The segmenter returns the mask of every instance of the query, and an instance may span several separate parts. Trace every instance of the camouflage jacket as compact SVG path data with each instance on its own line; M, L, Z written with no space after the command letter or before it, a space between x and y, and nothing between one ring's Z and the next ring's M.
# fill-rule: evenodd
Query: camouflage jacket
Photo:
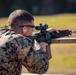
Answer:
M23 36L19 34L15 34L8 30L9 31L2 33L4 34L0 34L0 75L21 75L22 65L26 66L25 67L28 71L28 72L32 73L36 73L41 74L46 72L48 68L48 58L46 54L42 49L41 47L39 50L34 50L32 46L32 41L26 37Z

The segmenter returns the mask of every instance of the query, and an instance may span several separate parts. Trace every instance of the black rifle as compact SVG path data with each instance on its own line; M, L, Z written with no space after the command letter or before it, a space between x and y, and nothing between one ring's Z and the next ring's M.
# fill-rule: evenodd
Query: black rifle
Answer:
M48 31L47 32L48 25L46 24L42 25L44 24L40 24L39 26L35 26L36 31L37 30L40 30L40 32L36 33L32 36L27 36L31 39L34 40L34 39L38 42L44 42L48 43L48 46L46 52L48 56L49 60L52 56L51 53L50 46L52 39L63 37L68 36L73 34L71 33L76 33L76 31L72 31L67 29L65 30L59 30L59 33L58 33L55 31L50 31L52 32ZM58 41L59 43L59 40Z

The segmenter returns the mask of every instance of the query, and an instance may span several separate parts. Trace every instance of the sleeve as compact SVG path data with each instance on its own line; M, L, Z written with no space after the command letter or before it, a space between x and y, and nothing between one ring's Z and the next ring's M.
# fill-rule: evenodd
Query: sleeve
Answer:
M48 63L49 64L47 55L46 54L43 50L42 48L38 49L39 50L34 50L31 44L33 44L26 38L22 37L17 40L18 48L17 55L18 53L18 59L22 62L22 66L23 64L29 72L32 73L41 74L45 73L48 69L48 65L49 67Z

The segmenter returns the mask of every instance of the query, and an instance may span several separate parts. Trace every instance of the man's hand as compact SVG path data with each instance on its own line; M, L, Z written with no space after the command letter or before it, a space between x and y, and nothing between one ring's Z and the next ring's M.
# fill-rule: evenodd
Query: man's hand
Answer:
M58 34L59 32L59 30L55 28L48 28L47 31L51 31L49 32L56 31Z
M35 40L34 48L37 50L41 48L43 48L44 52L46 52L46 46L47 48L48 44L44 42L39 43Z
M48 45L48 44L44 42L40 42L42 43L39 43L40 47L42 47L44 51L45 52L46 52L46 48Z

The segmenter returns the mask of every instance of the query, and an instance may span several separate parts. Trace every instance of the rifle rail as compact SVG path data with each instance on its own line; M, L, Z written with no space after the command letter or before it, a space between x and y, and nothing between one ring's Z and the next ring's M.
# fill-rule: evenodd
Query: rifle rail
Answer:
M67 38L56 38L51 40L51 43L54 44L62 44L69 43L67 44L72 43L76 43L76 38L74 37L71 38L71 37Z

